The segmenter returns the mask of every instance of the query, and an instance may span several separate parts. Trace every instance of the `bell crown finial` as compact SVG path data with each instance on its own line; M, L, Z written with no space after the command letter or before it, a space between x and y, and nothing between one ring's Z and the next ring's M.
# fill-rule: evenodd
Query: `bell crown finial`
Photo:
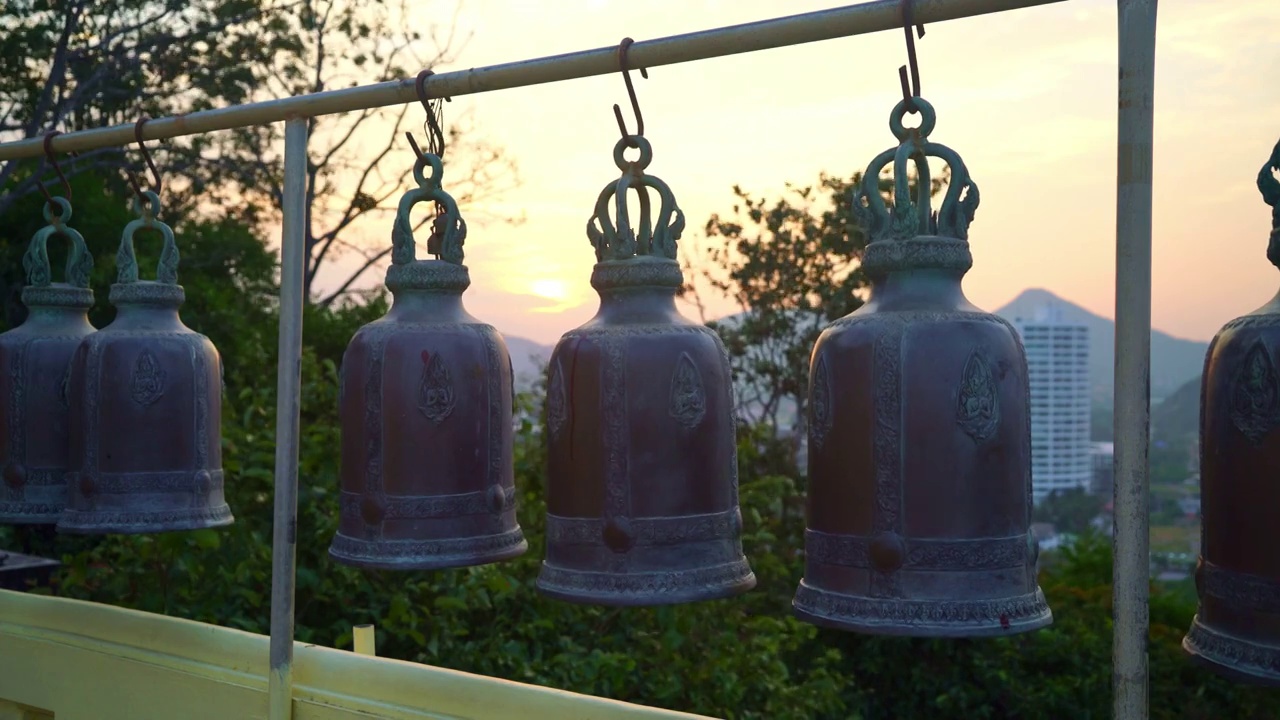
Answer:
M68 200L56 195L43 208L43 217L48 224L34 235L23 257L23 263L29 286L43 288L52 285L52 275L47 246L49 239L60 235L70 241L71 248L67 258L65 270L65 283L71 287L83 289L88 288L94 260L82 236L76 231L65 224L72 216L72 209ZM52 205L57 205L60 211L57 215L52 212Z
M1280 181L1276 178L1275 173L1280 170L1280 142L1277 142L1267 162L1262 166L1257 179L1257 185L1265 203L1272 207L1272 227L1267 254L1269 261L1275 266L1280 267Z
M629 135L619 140L614 149L614 162L623 175L604 187L597 200L594 213L587 223L587 233L599 262L650 256L675 260L677 253L677 244L685 225L684 215L677 205L672 192L663 180L643 172L654 156L650 143L641 135ZM640 201L639 234L635 232L630 224L627 206L627 191L632 188L638 190ZM656 224L652 221L649 188L658 192L660 201ZM629 161L623 156L628 147L638 148L640 155L635 161ZM611 196L614 201L617 220L616 226L610 221L608 207Z
M133 209L138 218L127 224L123 232L116 259L118 284L130 284L139 282L139 270L134 245L134 237L139 230L150 229L159 232L163 239L163 247L157 268L156 283L177 286L177 274L180 257L172 227L158 219L161 204L158 195L152 191L145 191L133 199Z
M853 196L853 213L871 242L886 240L907 240L919 236L932 236L965 240L979 202L978 186L971 178L961 157L952 149L927 139L936 124L936 114L931 104L916 96L913 100L922 117L921 124L914 128L906 128L902 122L908 111L905 99L896 105L890 116L890 129L899 141L898 147L887 150L872 160ZM927 157L937 157L947 162L951 170L951 180L939 212L931 212L932 189ZM894 206L890 212L879 192L879 173L892 160L894 167ZM907 163L913 160L917 171L916 197L912 199L908 183Z
M437 212L428 241L428 252L451 264L462 265L464 257L463 248L467 231L466 224L453 197L442 189L443 161L437 154L419 152L413 171L418 187L407 191L400 200L392 231L392 265L407 265L416 262L416 251L410 212L418 202L435 201ZM423 173L429 165L432 173L428 176Z

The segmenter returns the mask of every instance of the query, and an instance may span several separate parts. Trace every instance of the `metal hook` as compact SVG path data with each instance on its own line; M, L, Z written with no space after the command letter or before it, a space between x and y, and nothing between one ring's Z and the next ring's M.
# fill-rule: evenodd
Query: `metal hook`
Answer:
M162 186L162 179L159 171L154 163L144 142L142 135L143 126L151 119L144 115L135 123L135 139L139 146L146 164L152 175L154 183L154 192L159 196ZM134 173L129 172L129 181L139 201L144 201L143 192Z
M44 136L43 146L47 162L52 165L63 186L65 197L69 202L72 196L71 186L57 162L52 149L51 142L54 136L61 135L60 131L52 130ZM55 217L61 217L61 212L59 205L55 202L44 183L40 181L37 185L48 204L47 206Z
M441 114L442 106L442 101L451 102L451 98L436 98L432 107L432 100L426 93L426 80L435 72L430 69L424 69L418 75L415 82L416 94L426 113L426 124L424 128L429 138L429 148L433 154L442 159L445 149L445 138L440 120L437 116ZM420 158L422 154L414 140L409 138Z
M415 154L419 160L425 160L425 155L417 143L411 131L406 131L405 134Z
M919 112L912 97L920 97L920 76L914 40L911 30L913 24L919 37L923 38L925 31L923 24L915 23L913 19L912 6L912 0L901 0L903 25L906 41L911 80L908 84L908 69L906 65L899 67L899 74L906 110L913 114Z
M634 42L633 38L627 37L620 42L618 49L618 57L620 69L623 75L631 105L637 121L637 130L635 135L644 136L644 123L633 83L629 73L628 57L627 53L629 48ZM619 104L614 104L613 109L620 132L625 141L631 136L627 131ZM648 79L647 69L639 68L642 77ZM629 141L627 145L633 145Z

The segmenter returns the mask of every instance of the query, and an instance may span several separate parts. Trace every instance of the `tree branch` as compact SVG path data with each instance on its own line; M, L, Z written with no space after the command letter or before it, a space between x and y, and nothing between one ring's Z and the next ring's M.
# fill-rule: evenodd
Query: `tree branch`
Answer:
M328 307L339 297L346 293L349 287L361 276L383 258L392 252L392 247L386 247L368 258L362 266L350 275L344 283L336 290L318 303L320 307Z

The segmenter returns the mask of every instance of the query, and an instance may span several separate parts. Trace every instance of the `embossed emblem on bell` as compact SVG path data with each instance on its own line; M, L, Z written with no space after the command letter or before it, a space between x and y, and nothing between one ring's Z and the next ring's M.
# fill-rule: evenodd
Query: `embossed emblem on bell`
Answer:
M408 191L401 200L392 233L393 252L385 283L395 299L387 315L361 328L348 345L341 368L342 461L339 529L328 551L336 561L362 568L417 570L483 565L520 556L528 547L516 518L513 454L513 377L506 343L496 329L468 314L461 299L471 280L463 262L466 227L453 198L441 188L443 164L436 154L420 154L413 171L419 187ZM417 261L410 213L417 202L436 202L437 216L427 248L437 258Z
M220 435L222 375L221 358L210 340L183 324L179 312L186 293L177 282L179 253L172 229L157 218L161 205L156 193L148 191L134 202L139 218L126 225L116 258L117 279L108 296L117 313L112 323L84 339L75 352L67 388L71 404L71 472L68 476L68 501L57 527L60 532L95 534L129 534L192 530L230 525L234 518L225 500ZM163 243L155 281L141 280L134 245L136 235L145 230L160 236Z
M566 601L616 606L670 604L728 597L750 590L757 582L742 551L731 377L726 350L713 330L680 316L673 298L684 280L675 253L684 220L666 183L644 172L653 155L649 143L639 135L618 142L613 157L623 176L602 189L587 230L597 258L590 281L602 300L595 318L562 336L550 359L547 404L548 467L547 490L547 552L536 586L542 594ZM639 192L641 213L637 234L629 224L627 190ZM650 214L650 188L661 198L655 223ZM634 163L623 157L628 144L640 150ZM609 219L609 205L615 206L616 226Z
M83 338L95 331L86 316L95 299L89 284L93 261L81 234L66 225L72 214L68 200L56 196L57 215L46 204L43 214L48 225L34 235L23 258L28 283L20 296L29 313L23 324L0 335L0 469L0 524L55 524L66 503L66 474L69 463L69 413L66 383L73 355ZM53 282L47 243L57 237L65 238L70 244L63 282Z
M1209 344L1202 381L1200 444L1202 543L1195 579L1200 605L1182 647L1194 658L1223 675L1256 684L1280 686L1280 552L1280 481L1280 380L1276 359L1280 352L1280 292L1265 305L1226 324ZM1272 227L1266 258L1280 268L1280 183L1273 174L1280 169L1279 142L1258 175L1257 184L1266 203L1272 207Z
M927 138L936 123L933 107L916 96L921 126L905 129L906 100L895 106L889 123L900 144L873 159L853 197L853 210L869 240L862 266L870 281L869 299L860 309L825 328L812 352L809 395L809 482L804 575L792 604L798 616L816 625L873 634L934 637L983 637L1030 631L1052 623L1052 615L1035 577L1038 547L1030 531L1031 495L1030 397L1027 363L1019 335L1007 322L970 304L962 292L962 278L972 264L967 232L978 204L978 189L957 153ZM938 213L932 213L928 157L940 158L951 167L951 180ZM879 190L880 172L893 162L893 207L889 209ZM912 198L907 165L915 165L917 186Z

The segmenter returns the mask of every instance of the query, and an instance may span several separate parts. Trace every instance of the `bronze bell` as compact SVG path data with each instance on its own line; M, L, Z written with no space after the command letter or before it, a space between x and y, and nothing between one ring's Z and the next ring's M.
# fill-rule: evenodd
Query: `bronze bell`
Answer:
M1033 630L1050 624L1053 618L1036 580L1037 544L1029 531L1032 502L1028 367L1019 336L1009 323L968 303L960 284L972 261L966 234L980 197L959 155L927 139L936 119L931 105L917 97L921 126L904 129L905 101L895 107L889 124L901 144L874 158L853 198L853 209L870 241L861 266L871 282L867 304L825 329L812 352L809 389L806 569L793 603L799 617L817 625L875 634L944 637L990 636ZM931 184L926 156L945 159L953 175L939 213L930 212ZM894 161L894 208L889 212L878 190L880 171ZM908 185L908 160L914 161L918 185L914 203Z
M185 327L178 314L186 294L177 281L179 255L172 229L156 218L161 203L154 192L147 192L133 205L140 217L126 226L117 255L117 278L108 298L117 311L113 322L82 341L73 357L70 381L72 473L68 477L68 505L57 525L61 533L126 534L202 529L227 525L234 521L224 497L220 426L222 365L217 351L208 338ZM141 281L134 251L134 235L144 229L158 232L164 237L156 281Z
M437 569L494 563L521 555L528 547L516 518L513 457L513 381L508 351L499 331L468 314L461 298L470 283L468 268L462 264L466 227L453 198L441 188L442 162L436 154L421 154L413 171L419 187L406 193L400 202L392 234L393 252L385 283L395 298L387 315L359 329L346 350L341 369L342 464L339 529L328 552L335 560L356 567L409 570ZM437 204L437 216L428 249L440 259L416 261L410 213L415 204L429 199ZM429 164L431 177L422 175Z
M619 141L613 155L623 177L603 188L587 230L598 259L590 280L602 300L595 318L562 336L550 359L547 410L549 461L547 484L547 553L536 587L546 595L567 601L608 605L655 605L727 597L750 590L757 582L742 552L730 367L725 349L715 331L685 319L676 310L674 296L683 281L675 250L685 220L664 182L643 172L653 155L645 138L634 135ZM631 187L641 192L641 232L637 238L627 222L626 192ZM656 190L661 200L655 231L651 227L646 187ZM634 164L622 157L628 143L641 150ZM616 204L617 228L612 227L607 211L611 200Z
M0 466L4 468L0 496L0 523L55 524L65 505L69 434L67 381L71 358L83 338L95 331L86 316L95 299L89 282L94 261L81 234L64 224L71 218L71 206L65 198L55 197L52 202L61 209L56 216L46 204L43 215L49 224L34 234L23 260L29 283L20 296L29 313L22 325L0 335ZM57 235L68 239L70 244L64 283L52 283L47 241Z
M1200 448L1202 538L1195 576L1200 606L1182 646L1192 656L1222 674L1258 684L1280 686L1280 516L1280 380L1276 360L1280 345L1280 297L1279 293L1262 307L1225 325L1209 345L1202 382ZM1272 173L1280 167L1280 142L1256 180L1265 201L1272 206L1272 229L1266 257L1280 268L1280 184Z

